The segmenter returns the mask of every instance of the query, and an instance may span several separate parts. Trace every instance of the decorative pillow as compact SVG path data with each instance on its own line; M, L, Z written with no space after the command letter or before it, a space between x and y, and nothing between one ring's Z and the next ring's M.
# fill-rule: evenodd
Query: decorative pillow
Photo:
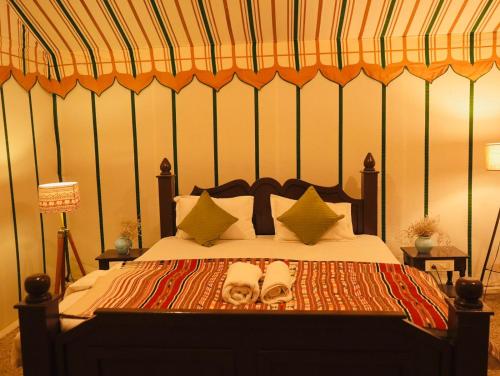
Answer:
M351 204L346 202L340 203L332 203L326 202L326 205L338 215L344 215L344 218L338 221L324 233L320 240L339 240L354 239L355 235L353 231L351 211ZM297 200L295 200L271 194L270 200L271 204L272 216L274 221L275 233L275 240L299 240L295 233L288 229L284 224L276 219L291 208Z
M217 205L210 197L208 193L204 191L195 205L188 215L183 220L179 225L178 228L188 233L194 238L196 242L204 246L213 246L222 233L228 229L231 225L237 221L237 218L228 213Z
M237 240L254 239L256 236L252 221L254 196L239 196L232 198L211 198L217 205L230 214L239 219L220 235L220 239L230 239ZM178 226L194 207L201 196L175 196L176 208L176 225ZM182 230L178 230L175 237L182 239L190 239L194 238Z
M291 208L276 219L281 222L288 228L295 233L300 240L305 244L309 245L313 245L317 243L325 232L337 222L345 216L343 215L338 215L332 210L326 204L317 193L313 186L310 186L297 202L293 204Z

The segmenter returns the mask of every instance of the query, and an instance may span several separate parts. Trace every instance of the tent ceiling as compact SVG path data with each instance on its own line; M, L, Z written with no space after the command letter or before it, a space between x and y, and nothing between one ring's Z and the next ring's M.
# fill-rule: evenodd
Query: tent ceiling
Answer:
M456 72L474 80L488 71L495 62L499 64L498 52L500 19L500 0L196 0L0 0L0 85L12 74L27 90L38 80L45 89L63 96L75 86L77 80L84 86L98 93L109 87L116 78L122 85L139 92L155 77L163 84L178 91L196 76L201 81L217 89L229 82L235 73L243 81L258 88L270 81L277 71L285 80L301 86L313 78L319 71L329 79L343 85L356 76L361 69L375 79L387 84L405 69L422 78L431 81L445 72L450 64Z

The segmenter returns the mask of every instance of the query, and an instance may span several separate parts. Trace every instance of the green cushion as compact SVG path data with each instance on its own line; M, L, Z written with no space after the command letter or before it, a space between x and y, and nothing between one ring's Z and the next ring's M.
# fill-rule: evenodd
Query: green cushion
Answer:
M282 223L288 228L295 233L300 240L305 244L310 245L316 244L320 239L324 233L338 221L344 217L344 215L338 215L332 210L328 206L321 198L312 185L310 186L297 202L287 211L276 219Z
M179 224L178 228L186 232L194 238L196 242L204 246L213 246L220 235L230 227L234 223L239 220L218 206L210 197L208 193L204 191L193 208L186 216L183 221Z

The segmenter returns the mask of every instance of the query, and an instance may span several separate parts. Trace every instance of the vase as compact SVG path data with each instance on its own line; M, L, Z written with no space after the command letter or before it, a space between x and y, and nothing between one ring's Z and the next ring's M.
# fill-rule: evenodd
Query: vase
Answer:
M433 246L433 241L431 237L429 236L419 236L415 241L415 247L421 255L422 254L429 254Z
M115 250L116 248L118 254L121 255L125 255L129 254L130 249L132 246L132 242L129 238L123 237L119 237L115 242Z

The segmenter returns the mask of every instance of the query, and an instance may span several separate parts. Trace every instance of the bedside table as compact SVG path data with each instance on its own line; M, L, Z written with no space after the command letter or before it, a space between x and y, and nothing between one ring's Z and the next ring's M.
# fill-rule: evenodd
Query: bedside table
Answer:
M149 249L147 248L140 248L138 249L130 249L129 255L119 255L116 249L108 249L102 254L95 258L99 263L99 270L109 270L109 262L128 261L133 261L144 253Z
M434 246L428 254L420 254L415 247L401 247L404 257L404 264L411 266L423 271L447 271L447 280L445 285L441 286L443 290L448 296L453 297L454 295L453 283L452 281L453 271L458 271L461 278L464 277L466 272L466 265L468 256L457 248L452 246Z

